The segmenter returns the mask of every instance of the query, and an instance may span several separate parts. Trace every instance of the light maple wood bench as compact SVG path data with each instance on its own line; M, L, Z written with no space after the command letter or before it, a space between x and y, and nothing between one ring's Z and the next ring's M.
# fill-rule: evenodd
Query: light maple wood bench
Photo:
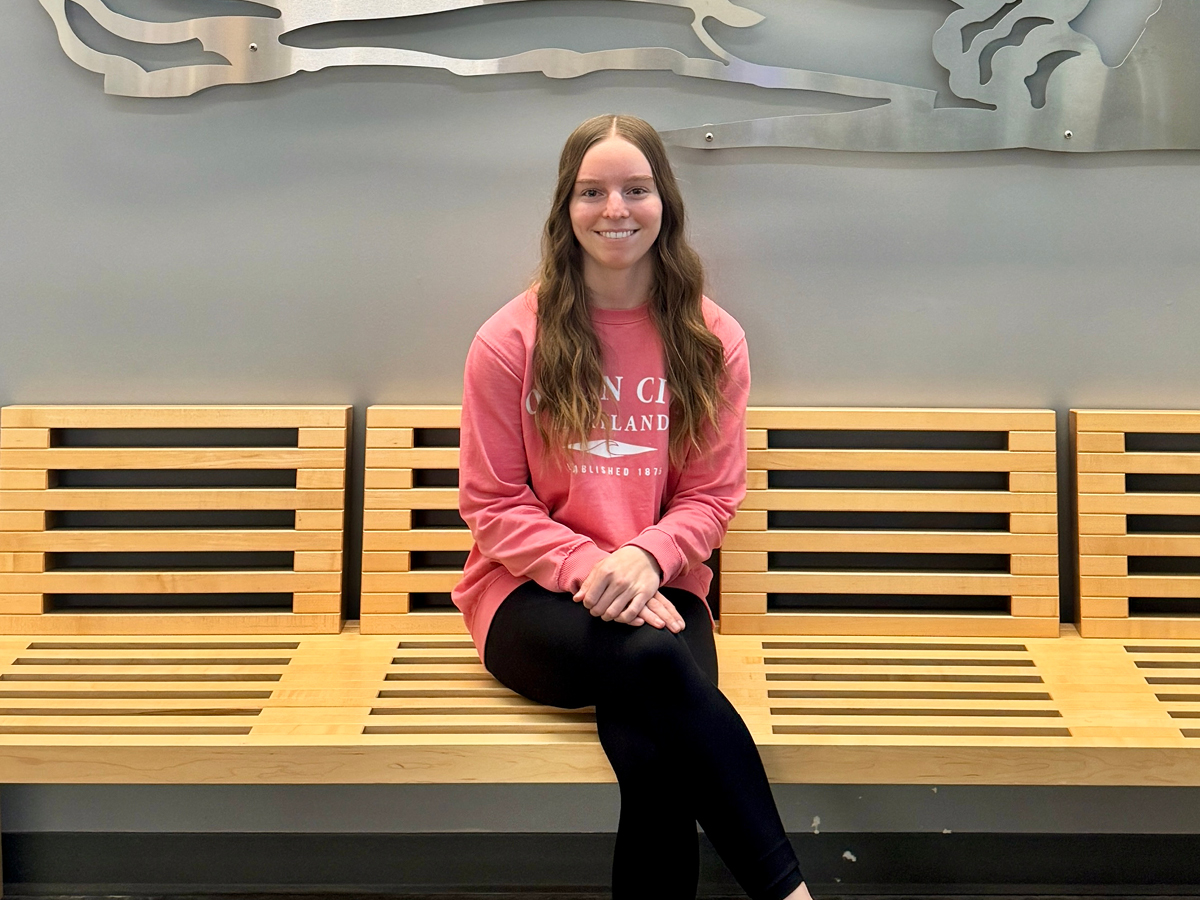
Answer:
M405 490L438 491L427 508L447 512L441 476L414 476L420 470L456 467L447 413L429 425L415 426L411 439L397 419L384 417L393 444L369 449L414 451L368 457L368 553L393 554L363 568L386 576L370 586L388 596L376 611L394 619L377 624L410 633L363 635L353 623L334 634L68 636L53 628L0 638L0 781L21 783L471 783L472 782L610 782L590 712L540 708L502 688L483 669L467 636L433 626L449 621L435 597L426 611L405 606L413 593L444 593L447 573L413 573L412 558L397 554L461 551L459 526L448 518L427 517L429 528L414 527L420 504L403 500ZM847 636L717 634L723 688L744 717L776 783L1200 785L1200 642L1083 640L1070 625L1059 636ZM18 552L54 552L49 537L23 538L34 543ZM53 622L53 614L34 613L30 621ZM418 441L416 427L439 429Z
M606 782L613 778L596 738L591 712L542 708L506 691L483 670L468 639L458 635L364 635L349 627L340 634L227 637L10 637L0 640L0 781L23 783L353 783ZM717 636L722 685L755 736L772 780L797 783L1200 785L1200 691L1194 675L1200 644L1182 641L1134 642L1086 640L1068 626L1057 638L979 639Z

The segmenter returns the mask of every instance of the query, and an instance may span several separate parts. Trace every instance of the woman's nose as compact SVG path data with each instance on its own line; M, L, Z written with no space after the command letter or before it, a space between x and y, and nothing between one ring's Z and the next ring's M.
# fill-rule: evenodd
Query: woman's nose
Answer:
M627 214L627 209L622 196L619 192L614 192L609 195L606 206L605 213L606 217L613 218L624 218Z

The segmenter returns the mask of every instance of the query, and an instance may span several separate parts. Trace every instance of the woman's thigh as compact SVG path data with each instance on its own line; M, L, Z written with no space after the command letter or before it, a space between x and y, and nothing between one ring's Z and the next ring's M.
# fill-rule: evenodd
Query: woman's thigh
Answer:
M614 675L613 666L619 666L623 656L648 643L677 644L677 649L693 659L700 671L715 684L717 677L717 662L710 618L703 601L688 592L667 587L663 592L684 618L687 627L677 636L663 629L654 635L651 625L633 626L601 620L567 594L549 591L530 581L514 590L499 607L490 626L484 653L485 667L505 685L524 696L544 704L568 708L594 705Z

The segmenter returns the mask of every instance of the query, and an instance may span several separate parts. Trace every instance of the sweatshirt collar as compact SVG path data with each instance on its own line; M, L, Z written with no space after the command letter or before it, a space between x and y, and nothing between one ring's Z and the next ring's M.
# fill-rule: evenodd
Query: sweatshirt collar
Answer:
M629 309L606 309L593 307L591 311L593 322L597 324L610 325L630 324L644 321L649 318L648 303L641 306Z

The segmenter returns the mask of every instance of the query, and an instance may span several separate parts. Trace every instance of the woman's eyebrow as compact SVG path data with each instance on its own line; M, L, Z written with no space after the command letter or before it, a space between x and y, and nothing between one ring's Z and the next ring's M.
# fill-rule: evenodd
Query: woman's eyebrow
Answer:
M604 180L598 179L577 178L575 183L578 185L587 184L602 184ZM652 175L646 174L648 175L638 175L630 177L625 181L648 181L652 182L654 180Z

